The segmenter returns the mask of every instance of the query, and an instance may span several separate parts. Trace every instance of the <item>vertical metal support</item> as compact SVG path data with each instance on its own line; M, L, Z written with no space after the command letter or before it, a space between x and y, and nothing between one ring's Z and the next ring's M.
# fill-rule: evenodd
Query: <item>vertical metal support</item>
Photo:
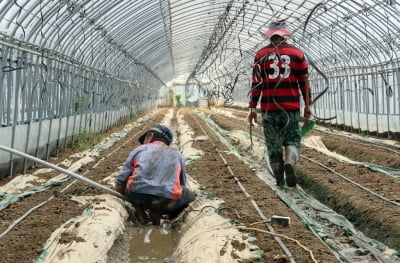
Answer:
M323 118L327 119L327 112L329 109L329 101L326 96L329 94L325 94L325 96L321 98L323 98L323 111L324 115L323 113ZM325 83L324 82L321 78L321 85L320 83L321 90L321 92L324 88Z
M88 126L89 111L90 105L90 90L88 86L88 81L86 76L86 72L83 72L82 79L82 85L85 96L85 101L84 124L84 130L89 134L90 134L90 130Z
M13 93L13 81L12 77L14 72L4 70L8 67L10 70L12 66L12 61L13 57L11 48L6 47L2 53L3 59L3 63L2 72L4 73L4 77L6 77L6 89L5 94L3 93L0 99L3 100L2 107L5 107L5 111L3 120L5 120L5 125L8 126L12 125L13 134L12 135L12 139L11 143L13 143L15 130L15 125L14 120L16 117L11 118L12 102L11 104ZM14 154L10 153L9 158L9 173L12 174L13 172L13 155ZM2 84L5 82L2 80ZM15 110L13 115L15 116Z
M110 106L110 92L106 92L106 102L104 106L106 119L105 120L104 124L103 132L105 132L109 129L109 125L111 117ZM102 88L106 89L108 87L109 89L112 84L107 78L106 81L106 85Z
M83 91L82 77L76 73L74 76L75 80L77 81L78 97L78 106L79 108L77 113L76 113L79 117L79 124L78 133L81 134L86 132L84 128L82 128L85 115L86 107L85 109L86 103L86 97L84 96L85 94Z
M3 70L0 70L0 124L1 126L6 125L4 118L4 114L5 114L4 109L5 91L6 87L7 86L3 85L4 81L5 74L4 74ZM4 52L3 56L0 57L0 60L1 68L4 68L5 66L5 62L7 59L6 55L5 57L6 52ZM5 48L4 50L6 51L7 49Z
M15 142L16 126L18 125L19 103L19 93L20 83L21 77L20 70L15 70L8 72L8 77L10 92L10 96L13 88L14 90L14 96L13 94L14 103L12 112L13 112L12 130L11 141L11 147L15 149ZM10 156L10 166L9 175L13 175L14 169L14 157L11 153ZM11 53L10 60L10 67L12 67L13 62L12 60L13 56ZM20 62L16 58L16 68L20 67ZM13 57L18 58L18 53L19 52L15 51L13 52L17 52L17 54ZM9 109L10 115L11 113L11 106Z
M379 133L379 122L378 118L379 112L379 93L379 88L376 74L375 73L371 76L373 76L373 87L376 87L375 102L373 105L374 105L375 109L375 115L376 121L375 125L376 129L376 135L380 134Z
M334 103L334 94L330 91L332 91L332 87L331 86L331 90L327 92L326 97L327 95L328 105L329 105L328 112L328 117L331 117L332 115L332 110ZM334 77L330 77L330 79L329 83L333 83L330 85L334 85L335 79ZM329 120L329 126L332 126L332 120Z
M383 79L384 83L386 99L387 103L387 111L386 115L387 119L387 136L389 139L390 135L391 128L390 123L391 105L390 95L387 93L389 93L388 89L392 87L391 86L388 82L387 80ZM387 77L389 80L389 74L392 74L390 73L389 72Z
M10 72L8 72L6 73L7 79L7 84L6 109L6 124L7 126L12 125L11 111L11 107L12 103L11 103L13 91L12 88L12 78ZM6 48L6 50L5 54L6 60L9 60L8 64L9 63L11 63L12 59L12 49L8 48ZM6 66L10 66L12 65L8 65Z
M338 108L338 101L337 103L338 97L337 99L338 93L338 83L340 83L340 78L336 78L335 80L336 80L333 89L334 87L334 92L332 93L333 97L334 105L334 116L338 116L338 111L337 106ZM335 122L337 127L337 123L338 121L336 117ZM331 125L332 127L333 125L332 120L330 121Z
M31 134L32 122L32 112L33 114L32 106L34 98L33 99L34 85L35 85L32 70L27 70L26 79L26 86L25 90L26 98L26 116L27 116L25 121L28 123L27 132L27 136L26 134L27 139L25 143L25 152L28 153L29 139ZM27 159L25 157L24 162L23 172L26 173L27 167ZM31 64L33 60L32 55L30 55L27 59L27 63Z
M71 95L72 91L70 87L71 87L71 76L66 74L64 74L65 84L66 82L65 92L65 96L64 105L65 115L67 118L66 128L64 140L64 145L63 149L65 149L67 144L69 127L70 123L71 113ZM70 72L70 67L71 66L67 65L65 70L63 71L66 72Z
M399 92L400 86L400 63L399 61L397 66L396 73L396 77L397 81L394 81L394 87L398 87L396 88L394 88L395 93L394 96L395 98L399 98L400 96L400 90ZM400 123L400 103L396 103L394 104L398 106L397 114L398 116L398 122L396 123Z
M100 120L101 126L99 131L102 133L105 130L104 127L107 115L105 107L105 97L107 93L107 89L105 88L106 84L104 79L103 78L105 77L101 77L100 84L99 82L100 88L100 94L102 94L100 106Z
M72 68L70 77L71 81L71 88L72 86L71 95L71 102L73 102L73 119L72 138L72 143L74 143L75 136L76 132L76 122L78 107L79 106L77 100L77 94L73 91L76 86L76 79L74 78L75 72L74 74L75 69L73 69ZM78 135L79 133L79 128L78 130Z
M42 77L43 71L43 66L39 63L40 57L38 56L36 60L37 64L35 65L40 68L39 73L36 73L35 79L35 83L37 94L37 107L34 111L38 113L37 115L37 119L39 127L38 128L38 132L35 157L39 158L40 140L40 136L42 131L43 119L43 102L45 83L44 85Z
M339 101L338 106L342 113L342 118L344 118L344 112L343 108L344 102L344 83L345 79L343 78L339 83L339 90L338 94L339 98L338 99ZM339 126L338 119L335 126L337 127Z
M62 81L61 82L60 77L62 70L62 65L59 64L61 63L56 63L58 64L54 67L55 69L55 73L54 73L57 77L57 79L55 79L55 91L56 89L55 95L57 99L56 104L56 115L59 121L57 138L56 142L55 151L56 156L58 156L60 152L61 142L61 132L63 117L64 116L63 111L63 105L62 103L65 98L64 87Z
M349 106L350 122L350 132L353 132L354 125L353 122L353 114L352 114L354 109L355 99L354 97L353 99L353 94L355 87L351 84L355 82L354 81L355 77L352 75L350 76L351 80L350 79L349 84L348 89L350 90L349 94L350 94L349 102Z
M364 111L365 115L367 128L366 129L366 133L368 136L370 127L369 122L370 105L369 101L370 94L369 89L370 89L368 85L369 83L369 73L368 75L365 68L363 68L362 73L362 83L361 83L363 90L364 105L365 105Z
M99 105L98 100L100 92L99 91L99 85L98 76L96 76L94 80L94 87L93 102L94 122L93 126L96 133L99 133L99 122L98 109Z
M62 68L61 69L63 73L62 75L63 91L63 98L62 102L63 116L66 117L66 121L65 130L63 141L63 145L61 149L65 149L67 145L70 115L70 109L71 109L69 97L70 91L69 84L69 80L68 75L64 72L68 72L69 68L69 65L64 64Z
M348 97L349 92L347 90L349 87L349 76L346 76L346 80L345 84L343 88L343 122L343 130L346 131L346 110L347 112L349 98Z
M388 102L386 101L385 103L386 97L387 99L386 92L386 86L384 82L384 78L383 74L385 73L381 73L380 75L380 79L381 89L382 97L379 105L382 107L382 112L381 116L382 122L382 127L384 123L383 124L384 116L386 111L385 104ZM381 130L381 134L384 134L384 130L385 129Z
M89 130L91 133L95 133L96 132L95 125L95 114L96 116L95 109L96 106L95 101L95 97L96 91L95 86L94 75L92 74L88 74L88 79L90 87L90 93L88 94L88 98L90 102L91 107L90 108L89 115L90 113L89 124Z
M49 119L49 126L47 139L46 148L46 160L48 160L49 159L51 143L52 127L54 121L55 115L55 109L54 105L57 98L55 96L55 92L56 88L54 84L55 82L53 81L54 77L51 75L54 75L54 71L50 71L49 73L47 69L46 70L46 76L45 74L46 82L46 93L48 94L46 102L47 108L47 115L46 119ZM46 62L47 67L52 68L52 61L48 59L47 60L47 64Z
M357 114L357 125L358 125L357 129L360 134L362 132L360 120L361 103L360 96L360 88L361 88L358 82L358 80L356 76L354 77L355 89L355 110ZM358 75L358 72L355 72L355 75Z

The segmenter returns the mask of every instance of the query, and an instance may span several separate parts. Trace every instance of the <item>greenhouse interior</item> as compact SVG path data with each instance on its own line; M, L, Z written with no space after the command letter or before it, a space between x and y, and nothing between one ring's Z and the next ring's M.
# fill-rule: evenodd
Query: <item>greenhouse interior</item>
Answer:
M264 0L113 0L1 0L0 5L0 218L0 262L146 262L235 262L239 263L264 262L369 262L390 263L400 262L400 98L400 2L393 0ZM177 171L175 188L191 189L195 197L179 214L152 219L153 209L143 209L150 222L140 223L140 210L124 189L120 192L117 187L126 166L132 169L126 187L133 185L139 164L131 158L137 147L147 146L150 131L165 135L159 124L168 130L168 146L185 160ZM288 108L274 95L267 95L268 89L283 95L296 90ZM274 134L269 116L282 116L283 128ZM280 141L279 136L288 136L294 114L297 137ZM160 160L153 156L148 157L150 162L166 164L174 155L167 155ZM295 84L285 82L287 75L296 76ZM291 163L291 148L294 144L296 160ZM282 157L275 163L274 146ZM274 44L275 35L281 38L280 44ZM289 49L290 56L278 53ZM267 63L272 71L265 71Z

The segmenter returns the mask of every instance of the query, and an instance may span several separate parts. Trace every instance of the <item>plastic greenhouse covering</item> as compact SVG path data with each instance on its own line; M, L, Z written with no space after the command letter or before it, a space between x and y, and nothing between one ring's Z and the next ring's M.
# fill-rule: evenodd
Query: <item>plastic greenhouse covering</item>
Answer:
M400 132L400 28L400 4L393 0L333 0L329 1L303 0L278 1L232 0L143 0L137 1L117 0L113 1L95 0L2 0L0 4L0 109L0 137L9 139L2 144L43 158L65 146L68 139L82 132L102 132L133 117L140 112L160 106L169 105L177 98L169 91L179 92L185 106L209 105L215 103L233 106L247 107L253 58L256 52L269 42L261 35L274 17L285 19L293 35L290 42L303 50L310 64L310 82L314 99L313 108L316 118L322 122L356 131L386 136L398 136ZM28 162L15 163L13 154L0 152L0 169L13 169L14 165L26 168Z

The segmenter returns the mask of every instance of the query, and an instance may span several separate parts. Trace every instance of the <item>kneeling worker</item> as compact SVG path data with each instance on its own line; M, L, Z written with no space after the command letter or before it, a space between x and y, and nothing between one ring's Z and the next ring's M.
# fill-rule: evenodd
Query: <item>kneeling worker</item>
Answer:
M185 160L182 154L176 149L169 146L173 138L172 132L164 125L158 124L142 135L139 139L141 145L134 149L129 155L115 181L115 190L127 197L128 201L132 203L136 211L136 216L139 223L144 224L146 215L144 211L149 209L149 215L153 224L159 225L161 215L166 214L171 218L176 216L191 202L195 199L195 194L186 187L186 169Z

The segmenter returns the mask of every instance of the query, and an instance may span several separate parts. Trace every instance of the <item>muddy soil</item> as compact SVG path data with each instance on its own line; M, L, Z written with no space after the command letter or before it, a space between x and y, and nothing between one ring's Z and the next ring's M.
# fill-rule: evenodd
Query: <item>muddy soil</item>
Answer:
M225 200L225 205L221 211L222 215L230 219L234 223L267 231L268 229L257 223L261 220L247 198L240 189L235 179L228 170L228 166L268 218L274 215L290 216L292 224L288 227L274 226L276 232L289 237L310 249L318 262L339 262L329 249L305 227L302 221L261 180L256 177L251 169L228 151L225 145L220 142L214 133L196 113L194 109L183 109L179 113L184 115L184 120L195 132L194 136L207 135L211 140L193 142L193 147L204 151L204 156L188 166L188 174L201 184L210 195ZM69 219L82 213L83 208L70 200L70 195L90 195L101 194L100 190L77 181L69 188L61 193L65 186L75 180L71 180L42 193L30 196L0 211L0 234L31 208L51 198L47 204L36 210L0 240L0 248L1 262L30 262L40 254L40 249L54 230ZM369 233L373 237L400 251L400 219L400 209L368 193L314 164L302 158L297 166L300 184L336 210L345 215L360 229ZM143 132L161 121L167 109L150 120L130 132L125 138L106 150L102 151L96 161L83 167L79 173L97 182L118 170L132 149L139 145L137 139ZM373 172L362 166L347 165L336 161L334 166L353 180L366 185L389 199L400 202L400 184L399 180ZM284 253L270 234L246 230L256 235L257 239L256 243L266 254L260 262L286 262L278 260ZM234 110L234 115L238 118L229 118L223 115L214 113L206 109L201 109L223 128L249 130L245 119L246 113ZM284 240L285 244L294 256L296 262L311 263L310 254L293 241ZM317 134L323 137L329 147L336 150L349 144L347 140L340 137L329 139L331 135ZM315 159L324 164L333 162L330 158L310 149L302 149L302 155ZM373 149L362 144L351 144L351 156L365 155ZM383 150L373 161L377 164L388 165L382 161L393 159L393 152ZM52 158L52 162L57 163L68 158L72 149ZM261 130L253 129L254 135L262 136ZM9 177L0 182L1 186L13 177ZM95 162L102 160L94 167ZM391 163L397 162L395 157ZM128 139L129 143L122 145ZM225 162L220 158L221 154Z

